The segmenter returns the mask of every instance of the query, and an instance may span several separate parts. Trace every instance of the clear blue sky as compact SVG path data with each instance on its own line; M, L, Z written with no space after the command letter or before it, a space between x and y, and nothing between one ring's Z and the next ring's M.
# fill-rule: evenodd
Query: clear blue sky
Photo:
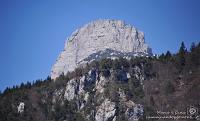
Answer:
M200 42L200 0L122 0L48 0L0 0L0 90L4 90L6 86L11 86L23 82L30 81L42 78L46 78L49 74L52 65L55 61L58 55L64 47L65 40L74 30L91 21L102 18L103 19L117 19L124 20L128 23L134 26L145 33L146 37L146 41L152 48L154 53L158 53L159 54L168 50L175 53L178 49L181 41L184 41L187 47L193 42Z

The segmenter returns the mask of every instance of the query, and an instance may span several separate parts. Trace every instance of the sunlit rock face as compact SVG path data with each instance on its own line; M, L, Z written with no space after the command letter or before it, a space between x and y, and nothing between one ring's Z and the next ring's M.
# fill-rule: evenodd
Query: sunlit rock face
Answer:
M94 55L91 57L97 57L98 55L93 56L95 55L93 54L100 52L104 52L105 50L109 50L109 52L115 53L115 57L117 52L124 56L123 54L130 56L131 55L135 56L139 54L140 55L150 55L152 54L151 50L145 42L144 36L143 32L139 31L134 27L130 25L125 24L123 21L119 20L97 20L85 25L79 29L76 30L66 41L66 43L64 49L59 56L56 61L56 62L53 66L51 72L51 78L55 79L57 77L61 74L63 73L65 74L69 71L73 71L77 66L83 63L86 63L92 60L94 60L94 58L90 58L90 60L83 60L89 57L90 55ZM113 54L109 53L108 53L109 56ZM102 56L100 57L104 57L106 56Z
M120 115L123 115L127 120L128 121L137 121L143 117L144 113L144 109L143 105L136 102L132 99L128 98L128 94L127 93L126 94L124 89L128 89L122 86L116 85L115 84L118 83L124 84L129 82L125 81L132 78L137 79L138 76L138 85L143 86L141 82L144 81L145 76L141 69L142 67L136 66L132 68L134 72L133 72L132 76L129 72L124 73L123 71L119 71L120 80L117 81L119 82L114 81L114 79L116 75L112 70L111 72L111 76L109 77L105 77L101 74L103 73L98 73L98 69L94 69L88 70L88 72L83 75L79 77L73 78L70 80L66 81L66 85L59 89L56 89L53 93L52 103L54 104L52 110L55 111L55 104L61 104L63 107L62 103L65 102L70 102L75 104L77 108L77 111L81 113L82 114L84 114L86 121L114 121L121 120ZM115 86L108 85L111 83L114 84ZM109 94L110 91L112 91L112 94ZM120 114L117 113L121 112ZM111 96L114 95L116 96Z
M25 106L24 102L19 102L21 103L17 106L18 112L19 113L23 113L24 112L24 108Z
M110 117L110 120L113 121L111 118L112 117L114 117L116 109L115 108L115 103L110 101L107 99L104 100L104 101L99 107L96 113L95 117L95 121L107 121Z

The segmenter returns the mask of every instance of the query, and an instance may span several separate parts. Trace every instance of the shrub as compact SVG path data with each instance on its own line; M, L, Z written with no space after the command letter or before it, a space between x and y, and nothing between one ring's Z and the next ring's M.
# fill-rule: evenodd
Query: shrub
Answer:
M110 69L112 66L112 60L110 59L102 59L100 62L100 69Z
M108 69L102 69L101 72L102 70L102 75L107 78L108 77L110 76L110 70Z

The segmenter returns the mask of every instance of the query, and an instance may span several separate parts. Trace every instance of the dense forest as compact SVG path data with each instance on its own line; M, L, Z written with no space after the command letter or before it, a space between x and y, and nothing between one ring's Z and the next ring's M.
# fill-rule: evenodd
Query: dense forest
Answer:
M52 101L52 96L55 90L65 87L69 80L83 76L91 69L96 69L98 73L101 73L105 78L109 78L114 75L113 81L108 84L106 88L106 95L116 103L118 99L115 93L115 89L119 87L123 89L128 98L144 105L144 111L145 115L139 120L148 120L145 116L154 114L159 109L173 110L174 109L184 110L191 105L200 108L200 68L200 43L192 43L190 49L186 48L183 42L182 42L178 52L174 54L169 51L158 56L158 55L147 57L134 57L129 60L127 59L121 58L113 60L111 59L103 59L99 61L94 61L87 64L83 67L76 68L75 71L60 75L56 80L53 80L49 77L43 80L37 80L33 82L22 83L20 86L14 86L11 88L6 88L0 95L0 121L59 121L63 120L70 121L85 121L85 115L78 111L76 103L72 101L65 101L61 106L60 102L54 103ZM125 79L123 77L123 72L129 72L131 77L134 73L131 67L137 66L142 68L146 79L141 86L135 78ZM118 116L118 120L127 120L123 115L123 110L119 103L116 115ZM17 109L19 102L23 102L26 104L23 113L19 113ZM84 89L92 94L93 84L88 84L91 85ZM93 106L88 104L84 110L85 113Z

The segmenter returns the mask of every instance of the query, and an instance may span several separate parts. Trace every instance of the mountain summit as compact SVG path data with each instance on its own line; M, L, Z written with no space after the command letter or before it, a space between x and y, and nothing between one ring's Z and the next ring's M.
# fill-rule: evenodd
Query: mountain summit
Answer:
M52 70L52 80L49 76L45 79L32 82L23 83L19 86L13 86L13 88L7 88L2 94L0 91L0 121L151 121L155 120L159 117L158 121L168 120L172 120L171 116L174 117L183 117L180 121L198 120L198 111L200 96L200 43L192 45L189 52L182 41L178 54L172 54L168 51L160 56L151 56L151 50L144 42L144 37L143 33L130 26L126 25L121 21L99 20L88 24L75 32L67 42L65 49L61 54ZM170 115L162 111L171 111ZM186 120L184 117L190 117ZM174 114L178 111L177 115ZM65 75L62 74L64 71Z
M128 58L126 57L135 56L147 56L152 54L151 48L146 44L145 45L144 33L138 30L134 27L125 23L124 21L118 20L97 20L87 24L81 28L72 33L72 34L66 41L65 47L64 49L59 56L56 62L53 66L51 72L51 78L55 79L57 77L63 73L65 74L69 71L73 71L78 65L89 62L96 59L101 59L107 57L117 57L122 56Z

